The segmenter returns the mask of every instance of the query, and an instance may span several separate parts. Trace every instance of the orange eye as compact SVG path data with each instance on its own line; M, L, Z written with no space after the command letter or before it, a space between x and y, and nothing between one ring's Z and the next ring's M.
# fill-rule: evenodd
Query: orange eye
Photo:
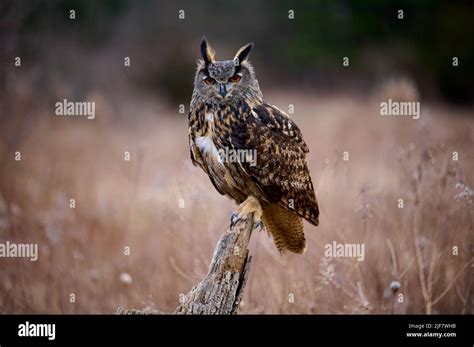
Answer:
M235 83L240 81L241 80L241 76L239 75L235 75L229 78L229 80L230 82Z
M215 83L215 80L212 78L208 77L204 79L204 81L207 85L211 85Z

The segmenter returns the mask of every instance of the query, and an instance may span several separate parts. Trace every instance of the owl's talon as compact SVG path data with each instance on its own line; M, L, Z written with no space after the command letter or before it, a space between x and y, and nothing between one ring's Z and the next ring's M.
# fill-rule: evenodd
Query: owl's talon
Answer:
M231 216L231 221L230 226L233 227L234 227L237 222L239 219L240 218L238 213L235 211L234 211Z
M258 221L254 223L254 230L258 230L259 232L263 230L263 222L260 220L258 220Z

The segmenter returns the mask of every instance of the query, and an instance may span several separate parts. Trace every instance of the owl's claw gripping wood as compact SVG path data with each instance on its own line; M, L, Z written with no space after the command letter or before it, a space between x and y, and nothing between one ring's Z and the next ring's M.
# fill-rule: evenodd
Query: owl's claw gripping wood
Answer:
M254 230L258 230L259 232L263 230L264 229L264 225L262 221L260 220L254 223Z
M234 211L231 216L231 220L230 225L231 228L235 226L235 225L239 219L239 216L237 212L235 211Z
M242 219L247 219L252 214L254 222L254 227L261 223L262 212L262 208L259 201L253 196L249 196L243 203L241 203L233 213L231 217L231 227L233 227L238 221Z

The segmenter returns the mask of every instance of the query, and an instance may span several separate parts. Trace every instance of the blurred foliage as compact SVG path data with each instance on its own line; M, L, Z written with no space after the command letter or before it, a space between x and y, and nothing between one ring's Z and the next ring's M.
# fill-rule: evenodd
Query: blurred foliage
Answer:
M202 34L206 34L212 44L229 56L241 45L248 41L256 41L256 49L252 56L261 80L272 82L283 82L318 88L338 88L348 86L358 89L395 74L406 75L415 80L420 87L423 96L436 96L441 94L449 101L460 103L472 102L474 94L472 79L474 72L474 47L473 2L463 1L420 0L320 1L218 1L133 1L129 0L79 1L68 0L40 1L3 1L0 5L0 44L5 46L1 53L4 59L9 59L17 53L36 55L61 41L66 48L74 43L90 51L105 49L134 51L135 69L131 79L141 87L157 89L175 101L189 97L198 42ZM350 69L342 67L342 59L345 55L350 58ZM68 20L69 9L76 10L76 20ZM186 20L178 20L179 9L185 9ZM459 67L452 67L452 56L459 57ZM295 12L295 20L288 20L289 9ZM403 19L398 19L398 10L403 10Z

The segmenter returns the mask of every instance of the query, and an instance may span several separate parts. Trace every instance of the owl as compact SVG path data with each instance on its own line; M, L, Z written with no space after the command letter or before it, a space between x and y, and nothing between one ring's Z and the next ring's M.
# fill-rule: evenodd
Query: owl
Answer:
M247 44L237 50L234 59L218 61L214 51L204 36L200 45L200 58L197 62L194 86L188 119L190 153L193 164L200 167L208 176L217 191L242 205L249 197L260 202L263 226L273 238L276 246L281 253L288 251L296 253L304 253L306 246L303 219L316 226L318 225L319 209L312 182L306 161L306 155L309 150L296 123L284 112L264 100L253 68L249 61L249 55L253 47L253 43Z

